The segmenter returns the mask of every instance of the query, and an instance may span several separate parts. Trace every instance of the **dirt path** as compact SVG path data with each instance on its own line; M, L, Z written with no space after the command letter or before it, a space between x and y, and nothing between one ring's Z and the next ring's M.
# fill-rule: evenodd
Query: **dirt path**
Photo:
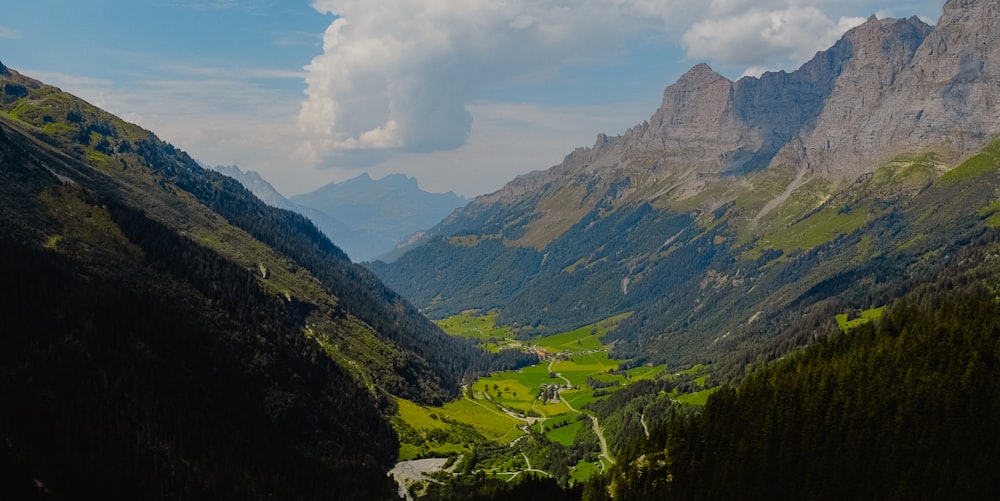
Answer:
M526 454L522 453L527 467L523 470L515 472L507 473L513 475L506 481L510 482L515 478L522 473L527 472L533 472L542 474L550 478L553 476L544 470L536 469L531 466L530 460Z
M598 437L600 442L601 450L601 455L606 459L613 465L615 464L615 461L611 458L605 437L601 428L597 417L591 415L592 424L593 430Z
M557 377L563 380L566 384L567 385L571 387L573 386L571 382L565 377L560 373L555 373L556 377ZM550 361L547 369L550 374L554 371L552 369L555 362L554 360Z
M615 462L610 455L606 440L597 417L589 414L585 414L590 418L592 423L592 428L599 439L601 450L601 454L610 464L614 465ZM573 412L584 414L575 408L565 399L560 391L558 394L561 401ZM556 376L566 381L567 385L572 386L570 381L559 373L555 373ZM551 374L554 361L550 361L548 369Z

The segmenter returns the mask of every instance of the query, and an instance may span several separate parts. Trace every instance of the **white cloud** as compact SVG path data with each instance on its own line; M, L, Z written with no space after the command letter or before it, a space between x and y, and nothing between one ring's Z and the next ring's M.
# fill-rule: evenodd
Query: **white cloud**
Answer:
M423 152L452 149L466 143L473 119L465 104L479 97L478 92L487 86L550 74L564 66L607 57L623 47L630 38L652 30L663 30L671 13L691 11L684 0L580 0L571 4L561 0L468 0L461 2L441 0L398 0L391 2L317 0L312 4L318 11L339 16L324 33L324 52L307 65L307 99L301 107L300 123L310 139L305 148L318 160L344 151L390 149L406 152Z
M503 95L517 95L517 89L538 88L571 65L597 64L607 69L640 38L675 47L682 35L706 42L698 46L686 46L689 66L701 60L731 65L726 74L756 74L767 69L793 69L796 62L829 45L856 20L836 16L864 13L876 7L860 0L711 0L465 0L315 0L317 11L339 15L322 37L323 50L305 70L234 68L214 64L160 65L158 76L132 83L27 73L54 83L149 129L208 164L234 164L260 172L286 195L310 191L330 180L354 177L363 165L376 177L399 171L419 178L425 189L475 195L497 189L516 175L554 165L577 146L591 145L597 132L618 133L651 115L659 94L630 96L615 93L615 84L608 78L608 105L566 106L485 101L491 90L501 89ZM176 0L186 6L238 6L235 1ZM636 78L625 65L608 70L614 77ZM304 102L297 86L283 85L298 79L308 86ZM895 13L919 12L888 1ZM308 37L294 35L289 43L308 42ZM684 67L661 72L679 76Z
M836 21L832 20L816 7L793 7L769 11L756 8L726 17L707 19L697 22L681 38L689 58L707 58L731 66L762 67L775 65L800 64L808 60L818 51L828 48L849 29L864 22L865 18L857 17L843 17Z

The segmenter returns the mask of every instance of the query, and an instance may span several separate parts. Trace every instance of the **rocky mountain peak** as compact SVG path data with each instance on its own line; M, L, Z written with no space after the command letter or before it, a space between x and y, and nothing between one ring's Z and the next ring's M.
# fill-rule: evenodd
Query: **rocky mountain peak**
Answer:
M692 67L683 75L682 75L672 87L686 88L703 86L712 84L722 80L729 82L725 77L715 71L706 63L699 63Z
M928 35L933 31L933 27L925 23L916 16L903 19L886 18L881 20L872 15L867 21L845 33L840 43L849 44L851 49L851 57L857 65L874 64L892 64L898 61L907 61L913 57L917 49Z
M661 105L649 119L614 137L599 133L592 147L576 149L554 168L517 179L503 189L479 200L487 205L498 201L510 203L556 189L576 176L616 176L613 172L629 166L642 168L654 179L670 179L675 196L694 196L714 180L779 166L794 167L803 183L816 176L838 183L851 182L905 151L934 152L948 163L977 150L1000 131L1000 109L995 103L1000 91L1000 5L994 0L949 0L937 26L931 26L915 16L901 19L871 17L793 72L780 71L731 81L703 63L694 66L664 90Z
M0 60L0 75L6 75L8 72L7 68Z
M870 171L878 163L906 151L933 150L945 159L954 161L979 149L1000 131L995 97L1000 90L1000 6L994 1L953 0L946 3L938 25L931 27L912 17L884 27L880 36L864 36L863 30L875 27L863 25L847 35L845 39L857 38L854 50L868 55L857 59L853 80L840 82L838 92L826 106L820 127L806 140L811 164L822 166L828 177L850 178Z

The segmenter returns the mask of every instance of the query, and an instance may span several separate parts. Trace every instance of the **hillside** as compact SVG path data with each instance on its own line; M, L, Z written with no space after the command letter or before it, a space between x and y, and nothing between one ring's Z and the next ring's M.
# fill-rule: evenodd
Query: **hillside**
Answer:
M581 497L588 500L613 499L994 499L1000 492L1000 485L992 471L1000 455L997 441L1000 435L997 350L1000 315L993 291L984 282L996 284L996 268L976 259L995 255L997 247L992 244L986 252L967 252L968 260L921 286L891 307L878 322L860 326L848 333L828 336L808 349L789 356L754 373L733 388L723 388L709 398L703 412L679 416L653 428L647 436L633 426L631 442L612 474L594 479Z
M609 339L620 357L680 365L723 360L739 366L762 356L775 356L809 339L804 329L790 327L804 317L813 324L828 322L835 314L884 305L916 280L953 261L957 250L978 239L991 225L1000 178L996 169L998 124L991 95L999 91L1000 48L993 2L948 1L938 25L932 28L918 19L870 19L797 70L730 81L701 63L665 89L661 107L645 122L616 137L599 135L593 147L576 149L557 167L523 176L452 214L398 261L371 265L381 278L434 318L473 308L502 310L497 322L518 327L523 336L570 329L624 312L635 312Z
M318 498L337 492L340 498L378 499L395 493L385 476L399 449L388 418L395 410L390 393L430 404L456 396L461 378L500 363L461 340L449 337L366 270L354 264L303 216L262 203L234 180L201 167L190 157L147 132L72 96L0 65L0 281L6 289L0 322L0 381L1 489L15 498L54 497L173 499L208 498Z

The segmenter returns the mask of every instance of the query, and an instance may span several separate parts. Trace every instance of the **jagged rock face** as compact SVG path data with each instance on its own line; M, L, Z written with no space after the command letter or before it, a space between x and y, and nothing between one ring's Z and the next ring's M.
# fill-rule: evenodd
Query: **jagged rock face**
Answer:
M573 152L557 170L563 172L581 167L608 166L655 153L659 160L658 165L677 173L696 174L700 176L744 174L782 163L814 167L825 177L855 177L866 163L875 163L872 157L883 145L863 128L870 110L883 102L901 74L910 69L915 53L933 28L914 17L909 19L872 19L849 32L830 49L821 52L795 72L769 72L758 78L746 77L733 83L704 64L697 65L665 90L662 105L649 120L612 139L600 134L593 148ZM844 135L854 131L863 131L857 135Z
M884 147L901 146L938 147L945 141L955 157L964 156L978 149L1000 131L996 98L1000 90L1000 6L992 0L952 0L947 2L938 24L919 48L908 71L901 75L891 95L871 114L870 123L878 143Z
M829 178L852 179L872 169L883 159L892 157L901 150L912 149L910 145L888 142L880 136L886 125L882 120L896 120L897 111L890 111L886 119L873 119L872 111L884 108L894 97L910 95L910 91L898 84L898 80L911 68L917 51L933 29L915 17L903 20L877 20L873 19L850 31L827 53L835 53L844 60L844 68L834 83L834 88L824 101L814 129L802 132L802 145L794 147L804 149L805 166L815 169L819 175ZM799 151L787 151L785 159Z
M995 100L1000 93L1000 5L991 0L950 0L936 28L916 18L878 20L874 16L794 72L773 72L732 82L701 63L665 89L662 104L649 120L614 138L600 133L592 148L581 148L568 155L561 165L517 179L503 189L479 200L485 204L510 203L569 176L619 168L639 161L652 175L663 170L681 179L709 179L744 174L779 165L790 165L812 177L851 182L897 154L929 149L952 161L975 151L1000 132L1000 118ZM689 194L705 186L701 181L688 187Z

